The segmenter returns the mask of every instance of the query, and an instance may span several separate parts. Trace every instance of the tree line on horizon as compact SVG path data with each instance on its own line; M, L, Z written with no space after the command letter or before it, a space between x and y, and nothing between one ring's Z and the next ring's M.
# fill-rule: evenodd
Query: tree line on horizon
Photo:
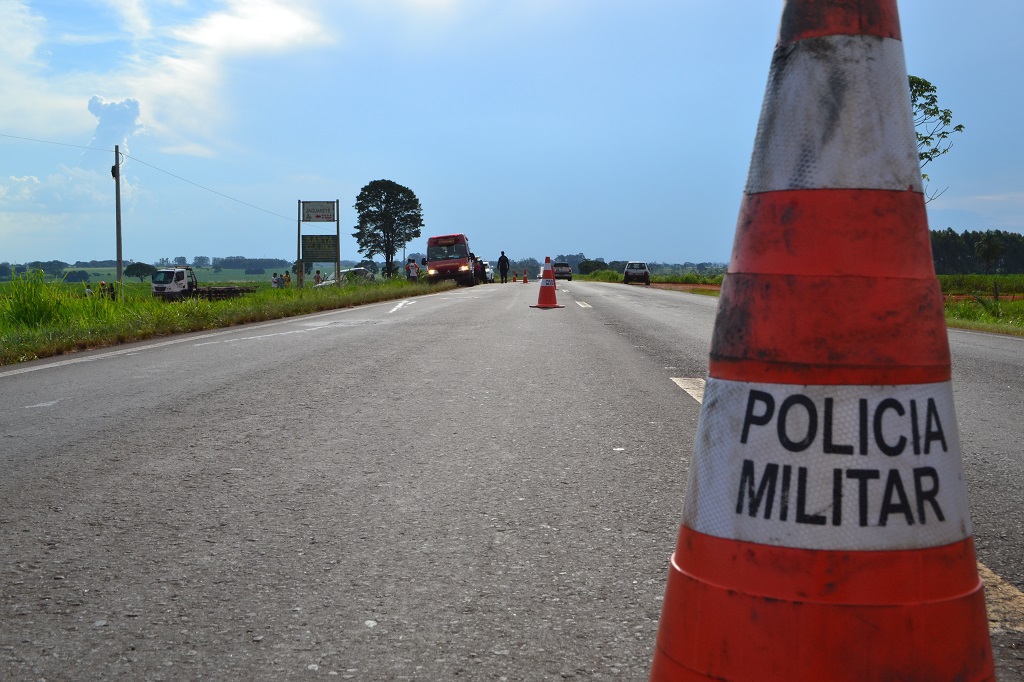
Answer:
M988 230L984 232L975 230L966 230L958 235L951 227L944 230L933 230L930 234L933 258L936 274L1024 274L1024 234L998 230Z
M1001 230L968 230L958 233L951 228L930 231L931 246L936 274L1024 274L1024 234ZM250 274L261 274L265 271L291 269L294 273L295 261L271 258L250 258L242 256L214 257L196 256L190 263L186 257L173 258L162 258L151 264L133 261L125 262L125 275L129 277L149 277L148 273L159 267L190 265L199 268L244 270ZM41 270L52 278L70 281L88 281L89 275L85 268L117 268L117 260L76 261L72 264L58 260L21 263L0 262L0 282L30 270ZM622 271L627 260L589 259L582 252L575 254L557 254L552 261L569 263L575 273L583 275L602 270ZM693 263L667 263L647 262L653 273L665 275L695 273L706 275L723 274L728 264L711 262ZM543 264L537 258L510 259L512 271L539 272ZM384 266L369 259L361 261L342 261L342 267L365 266L378 274ZM413 253L408 255L419 262L423 254ZM127 271L136 264L137 275Z

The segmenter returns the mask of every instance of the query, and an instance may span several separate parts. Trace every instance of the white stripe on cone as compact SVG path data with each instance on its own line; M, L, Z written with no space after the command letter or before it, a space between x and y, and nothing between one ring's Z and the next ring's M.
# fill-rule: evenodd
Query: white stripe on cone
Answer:
M933 547L960 541L972 534L950 383L889 386L807 386L730 381L710 378L706 385L684 510L684 524L697 531L726 539L814 550L888 550Z
M831 36L811 39L788 47L788 59L772 73L762 108L746 189L748 194L774 190L828 188L854 188L922 191L922 181L911 113L902 42L871 36ZM815 106L808 106L808 99L813 97Z

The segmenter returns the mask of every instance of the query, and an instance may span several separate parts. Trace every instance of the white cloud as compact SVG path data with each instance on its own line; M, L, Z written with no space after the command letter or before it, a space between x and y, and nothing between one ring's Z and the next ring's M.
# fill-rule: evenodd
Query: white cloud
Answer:
M209 158L216 156L215 151L208 146L201 144L192 142L176 145L167 145L161 148L162 152L167 154L189 156Z
M206 50L205 56L277 51L292 48L331 43L330 35L311 14L304 11L293 2L281 2L277 0L233 0L227 10L208 15L192 25L175 29L172 34L182 41Z
M0 91L6 94L0 98L0 119L3 123L5 132L30 136L60 135L88 129L90 117L85 109L85 98L78 97L60 83L49 80L45 61L37 54L45 36L46 20L33 12L27 3L20 0L0 0Z
M102 36L86 25L76 34L49 35L46 17L33 10L27 0L0 0L0 91L19 95L0 98L0 120L4 121L4 132L64 141L87 132L96 122L87 108L91 97L98 95L109 101L136 99L141 109L141 122L167 138L167 148L192 153L208 154L223 134L231 108L224 95L229 91L231 70L238 60L256 55L304 50L332 43L333 37L314 10L312 0L231 0L215 11L180 19L193 6L180 0L102 0L120 16L123 33L109 35L109 26L102 27ZM101 62L107 70L62 70L45 47L49 44L81 48L110 44L118 60ZM159 25L155 19L159 13L149 11L161 4L177 7L175 25Z
M0 0L0 49L0 56L5 60L12 60L18 63L27 64L33 59L36 48L40 41L45 25L45 20L40 16L33 14L27 4L19 0Z
M0 204L5 210L14 212L25 211L34 212L45 206L47 211L56 210L73 210L88 211L99 210L109 205L113 199L113 183L110 176L91 169L61 166L58 172L49 175L42 179L36 176L10 177L0 184ZM127 182L122 180L122 196L126 193Z
M138 101L130 98L119 102L106 102L101 96L93 96L88 103L88 109L97 119L96 131L91 146L101 147L119 144L125 148L121 151L128 152L127 146L128 138L141 129L139 124L140 106Z
M5 184L0 184L0 199L5 205L10 202L23 202L32 200L34 191L42 184L36 176L26 176L20 177L10 176Z
M126 30L137 38L144 38L149 35L151 28L151 22L145 7L145 0L105 0L121 17Z
M155 46L158 51L157 58L148 60L142 58L125 78L142 104L142 121L158 135L168 138L165 151L208 156L232 112L223 95L229 91L230 72L236 60L254 55L306 49L331 44L333 37L313 11L303 8L300 2L276 0L231 0L225 9L202 16L185 25L165 27L161 29L169 42ZM154 46L147 45L146 52L154 50Z

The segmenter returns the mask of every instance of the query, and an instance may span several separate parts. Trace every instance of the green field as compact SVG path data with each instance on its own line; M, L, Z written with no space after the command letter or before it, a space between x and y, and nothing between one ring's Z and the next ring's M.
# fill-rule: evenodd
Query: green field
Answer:
M1024 297L1024 274L1014 274L1012 275L939 275L938 277L943 294L954 295L1000 296L1012 299Z

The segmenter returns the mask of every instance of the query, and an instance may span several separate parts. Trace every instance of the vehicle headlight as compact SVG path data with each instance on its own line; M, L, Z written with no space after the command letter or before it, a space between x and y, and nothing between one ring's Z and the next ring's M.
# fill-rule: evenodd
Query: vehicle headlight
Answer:
M463 272L468 271L470 269L468 265L462 265L459 267L459 271Z
M438 270L432 268L427 270L428 277L429 276L435 276L438 274Z

